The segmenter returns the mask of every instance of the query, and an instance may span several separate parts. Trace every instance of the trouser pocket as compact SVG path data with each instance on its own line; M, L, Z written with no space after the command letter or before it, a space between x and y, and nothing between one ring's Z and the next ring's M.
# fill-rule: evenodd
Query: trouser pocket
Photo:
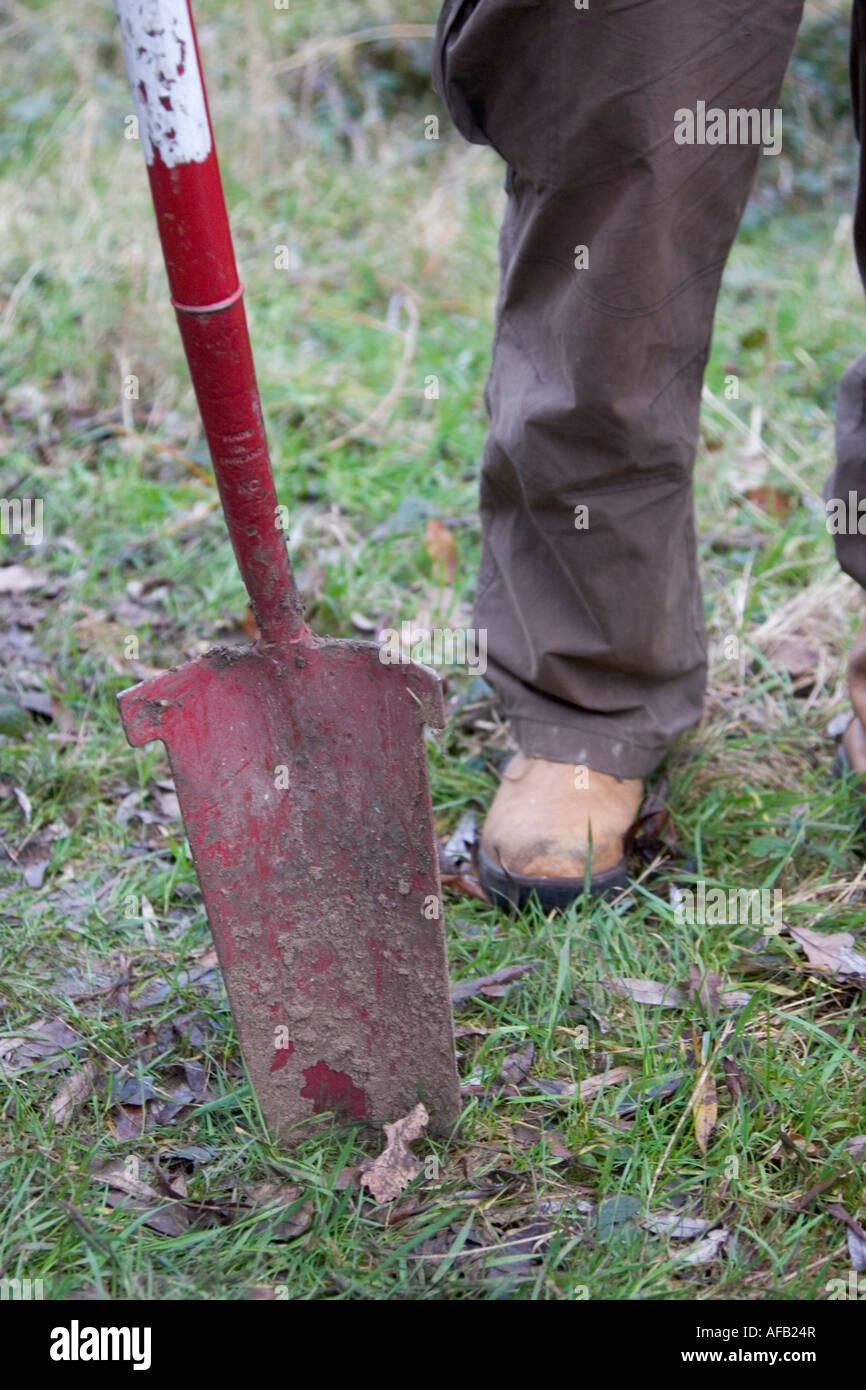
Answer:
M445 0L439 17L434 45L434 83L460 133L472 143L491 145L522 176L538 185L554 181L557 155L560 56L553 29L560 6L556 0Z

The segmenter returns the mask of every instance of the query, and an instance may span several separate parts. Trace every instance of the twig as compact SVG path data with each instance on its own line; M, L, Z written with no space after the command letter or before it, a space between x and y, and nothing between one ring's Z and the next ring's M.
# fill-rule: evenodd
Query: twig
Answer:
M143 445L146 449L159 451L167 455L183 466L211 488L215 488L215 479L207 470L189 458L174 446L144 434L123 424L106 424L104 428L110 433L120 436L134 438Z

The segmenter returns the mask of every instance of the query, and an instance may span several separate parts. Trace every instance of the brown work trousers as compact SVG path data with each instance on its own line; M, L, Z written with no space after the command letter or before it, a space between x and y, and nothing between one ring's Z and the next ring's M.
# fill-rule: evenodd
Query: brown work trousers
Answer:
M692 485L702 383L720 280L759 162L777 127L714 126L711 110L773 113L801 17L802 0L587 0L445 0L437 29L433 77L455 123L467 140L493 145L508 164L495 332L485 398L490 421L480 484L483 544L474 622L487 632L489 673L526 755L584 765L622 777L645 776L659 763L678 734L699 720L706 675L706 644L697 564ZM843 376L837 410L837 466L827 496L866 498L866 361L863 355ZM858 132L866 78L866 0L855 0L851 49L854 116ZM839 563L866 589L866 535L836 537ZM866 275L866 161L862 160L854 238L861 276ZM691 144L684 111L694 114Z

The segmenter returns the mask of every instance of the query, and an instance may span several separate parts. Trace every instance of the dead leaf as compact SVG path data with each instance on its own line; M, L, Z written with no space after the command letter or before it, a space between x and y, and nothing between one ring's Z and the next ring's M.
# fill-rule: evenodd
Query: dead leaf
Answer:
M847 1240L849 1256L853 1268L857 1271L866 1270L866 1238L856 1235L853 1230L849 1228L847 1234Z
M94 1181L104 1183L113 1189L134 1197L150 1200L160 1200L160 1192L147 1181L148 1166L131 1154L127 1159L114 1159L102 1162L94 1162L90 1167L90 1172Z
M120 1191L110 1191L106 1196L106 1205L112 1208L121 1208L134 1214L145 1213L141 1222L145 1226L167 1237L175 1237L185 1234L189 1228L189 1217L183 1207L177 1202L164 1205L153 1210L149 1210L144 1202L133 1198ZM157 1201L165 1201L159 1195L155 1193Z
M452 872L460 872L464 864L472 864L474 852L478 843L477 815L472 809L463 814L443 847L440 856L440 868L450 867Z
M699 1265L711 1263L717 1258L722 1247L729 1239L729 1232L727 1228L721 1227L711 1231L692 1247L676 1256L680 1263L692 1265Z
M154 946L157 942L157 935L154 929L157 923L157 917L152 905L146 896L142 895L141 906L141 912L143 935L148 945Z
M845 1141L844 1148L855 1162L861 1162L866 1154L866 1135L859 1135L852 1137Z
M585 1102L593 1099L606 1087L617 1085L630 1076L634 1069L628 1066L620 1066L586 1079L579 1085L578 1092L580 1099Z
M427 554L433 563L433 568L438 582L452 583L456 572L457 556L457 542L453 532L438 519L433 516L426 521L424 543Z
M761 510L773 517L780 519L786 517L793 508L797 500L793 494L775 486L765 485L745 489L744 496L755 503Z
M40 588L48 582L48 577L42 570L18 564L0 568L0 594L17 594Z
M847 1239L849 1255L854 1269L858 1271L866 1269L866 1232L860 1224L847 1210L841 1203L829 1203L825 1208L828 1214L843 1222L847 1229Z
M441 873L440 880L442 887L446 887L456 895L475 898L485 903L489 903L490 899L477 879L472 875L463 873L459 874Z
M88 1062L65 1082L56 1093L50 1104L50 1113L54 1123L59 1127L72 1117L75 1110L92 1092L99 1070L95 1062Z
M619 1084L633 1073L633 1068L626 1066L620 1066L587 1078L579 1084L559 1080L555 1078L541 1078L533 1083L534 1089L545 1095L579 1096L584 1102L594 1099L602 1089Z
M82 1046L82 1039L60 1019L48 1019L42 1018L34 1021L25 1035L0 1037L0 1071L11 1072L38 1064L40 1071L51 1073L66 1069L75 1058L75 1051Z
M44 880L45 874L50 863L50 859L40 859L25 865L23 869L24 879L28 886L34 889L38 889L42 887Z
M641 1223L643 1228L655 1234L665 1234L671 1239L692 1239L703 1234L706 1230L710 1223L705 1219L694 1217L684 1216L680 1213L672 1212L647 1216Z
M24 815L26 824L30 824L31 818L32 806L29 798L22 788L14 787L13 789L15 797Z
M622 997L630 998L639 1003L670 1008L682 1007L691 1001L689 995L677 986L647 979L627 977L615 977L601 981L602 985ZM716 998L725 1009L733 1010L744 1007L752 998L751 991L728 991L719 996L717 992L720 979L714 976Z
M817 968L842 977L861 977L866 979L866 956L854 950L855 937L849 932L824 934L815 932L805 927L792 927L789 934L804 949L811 965Z
M625 833L624 842L626 856L636 854L646 859L654 858L662 848L671 855L677 854L678 849L672 815L666 801L668 786L667 779L662 777L644 798L634 821Z
M548 1156L553 1159L564 1160L574 1157L574 1152L568 1148L561 1134L556 1131L549 1131L541 1137L547 1148Z
M682 990L671 984L666 985L653 980L627 977L615 977L602 982L615 993L623 997L628 997L639 1003L667 1007L680 1007L688 1001Z
M113 1113L110 1122L117 1139L121 1141L130 1141L139 1138L143 1132L146 1124L147 1112L145 1106L121 1105Z
M303 1234L311 1225L315 1209L312 1200L308 1199L291 1211L287 1211L280 1220L273 1222L273 1218L279 1210L291 1207L297 1202L303 1189L293 1184L284 1184L274 1181L267 1181L251 1185L244 1194L245 1204L261 1213L262 1221L256 1225L268 1228L266 1233L271 1240L280 1241L292 1240Z
M807 639L797 634L791 634L769 644L765 652L766 659L772 666L785 670L789 677L795 690L805 694L812 687L819 664L819 655L817 651Z
M495 997L504 993L504 986L539 967L540 962L532 961L504 967L490 974L453 985L451 989L451 1001L454 1006L478 994L483 994Z
M693 1111L695 1136L701 1153L706 1155L710 1138L718 1120L718 1108L716 1086L712 1074L708 1072L703 1083L696 1091L691 1102Z
M528 1077L534 1056L535 1047L531 1040L524 1048L513 1051L506 1055L500 1068L499 1077L503 1081L514 1086L518 1086Z
M722 1057L722 1064L728 1089L732 1097L735 1101L741 1096L745 1097L748 1093L746 1074L733 1057L727 1055Z
M365 1160L361 1165L361 1184L368 1189L376 1202L393 1201L423 1170L423 1166L410 1151L409 1144L421 1137L429 1121L429 1115L424 1105L419 1103L408 1115L391 1124L385 1124L386 1146L382 1153L374 1160Z
M155 789L152 794L161 815L168 821L180 820L180 803L174 788L166 790Z
M722 983L722 979L711 971L704 971L697 963L690 963L689 968L689 990L693 999L699 1000L707 1014L711 1017L717 1016L719 1011L719 989Z

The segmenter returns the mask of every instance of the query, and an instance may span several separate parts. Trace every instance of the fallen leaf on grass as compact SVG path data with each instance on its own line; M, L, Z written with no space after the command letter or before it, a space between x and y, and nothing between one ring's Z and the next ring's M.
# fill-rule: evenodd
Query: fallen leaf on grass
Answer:
M866 1269L866 1237L858 1235L849 1227L847 1234L849 1256L853 1268L858 1271Z
M81 1105L92 1092L100 1070L95 1062L88 1062L62 1085L50 1103L50 1113L55 1125L62 1126L72 1116L77 1107Z
M45 874L50 863L50 859L38 859L23 866L23 875L27 886L34 889L38 889L42 887L44 880Z
M484 1277L491 1280L502 1281L524 1279L532 1274L534 1263L540 1258L544 1245L550 1241L555 1233L547 1223L537 1222L509 1231L504 1241L497 1245L496 1254L479 1254Z
M104 1183L113 1189L134 1197L150 1200L160 1200L160 1193L146 1179L147 1165L132 1155L125 1159L116 1159L93 1163L89 1170L94 1181Z
M683 1081L683 1074L677 1074L637 1091L636 1095L628 1097L617 1104L616 1110L618 1115L627 1120L636 1115L641 1104L668 1099L677 1093Z
M703 1006L707 1014L713 1017L718 1016L720 1001L720 987L722 983L721 977L711 971L703 971L697 963L691 963L688 970L689 980L689 991L693 999L697 999Z
M310 1198L284 1215L275 1224L271 1224L277 1212L293 1206L299 1199L302 1189L296 1185L268 1181L251 1185L246 1191L244 1197L245 1204L252 1207L256 1214L261 1214L261 1220L256 1223L256 1228L267 1226L267 1234L272 1241L290 1241L303 1234L311 1225L314 1213L314 1205Z
M683 1264L698 1265L712 1263L718 1256L723 1245L728 1241L730 1233L727 1228L721 1227L709 1232L692 1247L687 1250L677 1254L676 1259Z
M628 977L615 977L602 982L615 993L640 1003L665 1007L680 1007L687 1002L687 997L679 988L672 984L664 984L653 980Z
M457 556L457 542L453 532L441 521L431 516L426 522L424 543L426 552L433 564L434 575L437 576L438 582L452 583L456 572Z
M424 1105L420 1103L407 1115L391 1124L385 1124L386 1146L382 1153L374 1160L367 1159L360 1166L362 1170L361 1183L369 1190L375 1201L384 1202L394 1200L423 1170L423 1166L410 1151L409 1144L421 1137L429 1121L429 1115Z
M477 831L477 816L473 810L468 810L461 816L457 825L442 848L440 859L440 867L445 867L445 860L449 863L453 871L459 872L463 864L472 864L479 837Z
M733 1057L726 1055L722 1059L722 1064L725 1076L725 1081L732 1098L736 1100L741 1096L745 1097L748 1093L746 1074Z
M490 900L476 877L470 870L470 862L462 855L455 857L437 839L437 850L441 885L450 889L453 893L474 898L486 902Z
M817 968L842 977L866 977L866 956L854 950L855 937L849 932L824 934L802 927L792 927L789 934L805 951L810 964Z
M601 982L603 986L622 997L630 998L639 1003L670 1008L682 1007L690 1001L689 994L675 985L651 980L628 977L614 977ZM717 998L723 1007L732 1010L744 1007L753 998L750 991L728 991Z
M745 489L744 496L753 502L757 507L768 515L778 519L786 517L796 504L797 498L791 493L775 486L765 484Z
M863 1228L841 1203L831 1203L826 1206L827 1213L845 1224L847 1232L848 1249L853 1268L858 1271L866 1269L866 1232Z
M626 856L636 854L645 859L654 858L663 848L671 855L676 855L678 851L672 815L666 803L668 786L666 778L661 778L653 790L645 796L634 821L625 833L624 842Z
M620 1066L587 1078L579 1084L559 1080L555 1078L541 1078L533 1083L533 1088L546 1095L578 1096L585 1102L594 1099L601 1090L609 1086L617 1085L632 1074L633 1069L628 1066Z
M642 1228L658 1235L665 1234L671 1239L692 1239L703 1234L710 1223L706 1219L686 1216L676 1212L647 1216L641 1223Z
M148 1166L131 1154L125 1160L116 1159L92 1164L90 1170L93 1181L107 1185L110 1190L106 1195L106 1205L128 1211L134 1214L145 1213L142 1224L159 1233L168 1236L176 1236L186 1233L190 1224L189 1214L178 1199L185 1194L185 1182L179 1190L160 1174L156 1175L165 1190L161 1192L147 1180Z
M215 948L205 950L192 968L179 971L174 981L158 975L146 981L141 989L131 1001L132 1010L145 1009L159 1003L170 997L174 991L188 988L191 984L202 983L210 983L206 977L213 975L218 967L218 958Z
M129 1141L139 1138L144 1130L147 1118L147 1110L142 1106L121 1105L113 1114L109 1122L117 1139L121 1141Z
M487 975L453 985L451 989L451 1001L455 1006L478 994L482 994L492 997L498 997L504 994L506 986L523 975L538 968L540 961L531 961L504 967Z
M499 1079L517 1088L528 1077L534 1056L535 1048L534 1043L530 1042L524 1048L516 1050L506 1055L500 1068Z
M574 1157L574 1151L568 1148L561 1134L557 1131L549 1131L541 1136L543 1141L547 1148L548 1157L557 1160L564 1160Z
M844 1148L855 1162L861 1162L866 1154L866 1135L859 1135L852 1137L845 1141Z
M781 668L786 671L796 692L802 694L808 694L814 684L815 673L819 665L819 654L813 645L801 635L794 634L780 638L766 647L765 655L768 662L777 669Z
M706 1155L710 1138L718 1120L718 1108L716 1087L714 1077L708 1071L703 1083L696 1091L691 1101L694 1118L694 1130L697 1143L702 1154Z
M17 594L40 588L48 582L48 576L41 570L17 564L0 568L0 595Z
M160 1234L170 1237L175 1237L185 1234L189 1228L189 1218L185 1210L178 1204L163 1206L151 1211L147 1208L146 1204L119 1191L110 1191L106 1196L106 1205L113 1208L120 1208L135 1214L146 1213L141 1223ZM158 1202L165 1200L156 1194Z
M82 1045L82 1038L60 1019L48 1019L42 1018L34 1021L25 1035L0 1037L0 1071L9 1073L39 1064L39 1072L52 1073L67 1068L75 1058L75 1053Z
M478 880L474 876L463 873L459 874L441 873L440 880L442 887L446 887L456 895L475 898L485 903L490 903L490 899Z
M580 1099L585 1102L595 1098L603 1088L619 1084L632 1074L633 1070L630 1066L620 1066L587 1078L579 1084L578 1092Z

